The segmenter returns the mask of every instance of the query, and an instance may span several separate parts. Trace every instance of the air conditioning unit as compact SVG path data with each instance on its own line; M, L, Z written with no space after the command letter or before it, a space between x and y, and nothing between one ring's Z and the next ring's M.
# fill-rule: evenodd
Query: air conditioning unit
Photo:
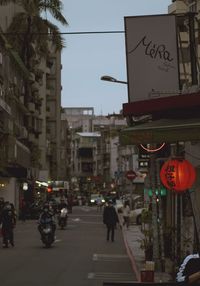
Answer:
M13 82L16 86L17 84L17 78L18 77L14 76Z
M23 105L24 103L24 96L22 94L20 97L20 101Z
M25 92L25 87L23 85L22 88L21 92L24 96Z
M30 71L29 78L29 82L31 83L35 82L35 74L31 72Z
M28 105L28 107L29 111L34 113L35 111L35 104L33 102L29 102Z
M28 133L27 129L23 126L21 129L20 136L20 138L24 139L28 138Z
M3 87L1 85L0 88L0 96L3 97L4 95L3 91Z

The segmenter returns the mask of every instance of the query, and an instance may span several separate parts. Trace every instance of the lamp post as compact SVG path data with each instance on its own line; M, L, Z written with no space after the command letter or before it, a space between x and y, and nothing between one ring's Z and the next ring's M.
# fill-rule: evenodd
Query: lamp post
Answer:
M101 80L106 81L117 83L126 84L127 86L128 82L126 81L121 81L114 78L110 76L106 75L105 75L101 77Z

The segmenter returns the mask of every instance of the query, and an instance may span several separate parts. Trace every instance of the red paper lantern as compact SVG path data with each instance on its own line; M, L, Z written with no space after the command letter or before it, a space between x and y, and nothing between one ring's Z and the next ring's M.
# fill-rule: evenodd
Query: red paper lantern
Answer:
M163 164L163 165L160 172L160 177L163 184L166 188L172 190L176 192L183 192L192 187L193 184L196 178L196 172L194 168L189 161L188 161L184 159L171 159Z

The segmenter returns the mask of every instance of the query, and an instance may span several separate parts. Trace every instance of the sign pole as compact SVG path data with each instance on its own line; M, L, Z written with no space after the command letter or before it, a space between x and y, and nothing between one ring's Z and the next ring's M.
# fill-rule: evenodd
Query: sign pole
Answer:
M152 215L153 233L153 259L157 268L160 270L159 255L159 250L158 231L157 214L156 195L156 169L155 154L153 153L151 154L150 155L150 182L152 190Z

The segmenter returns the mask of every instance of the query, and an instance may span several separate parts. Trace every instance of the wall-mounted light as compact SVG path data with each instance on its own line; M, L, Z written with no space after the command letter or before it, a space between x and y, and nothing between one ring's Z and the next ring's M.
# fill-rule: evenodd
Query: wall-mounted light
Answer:
M24 182L22 188L24 191L28 190L28 183L26 182Z

